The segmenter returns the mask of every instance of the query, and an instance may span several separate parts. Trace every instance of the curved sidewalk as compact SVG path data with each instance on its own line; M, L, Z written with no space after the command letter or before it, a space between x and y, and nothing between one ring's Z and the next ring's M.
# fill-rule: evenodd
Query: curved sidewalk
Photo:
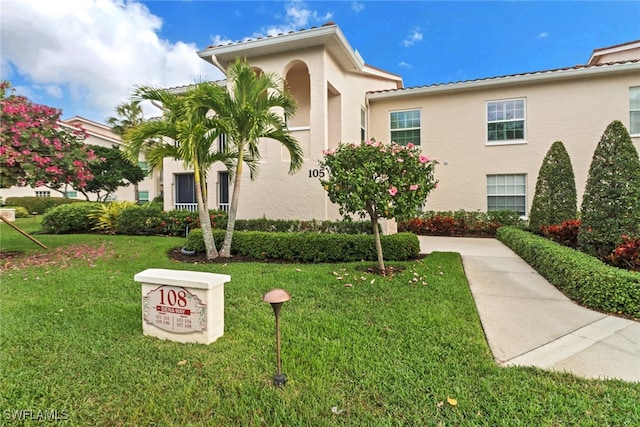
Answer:
M505 366L533 366L554 371L566 371L585 378L616 379L635 382L640 381L640 323L590 310L575 304L559 291L512 251L496 239L476 238L419 236L422 253L439 252L456 252L461 254L464 268L469 284L489 346L498 364Z

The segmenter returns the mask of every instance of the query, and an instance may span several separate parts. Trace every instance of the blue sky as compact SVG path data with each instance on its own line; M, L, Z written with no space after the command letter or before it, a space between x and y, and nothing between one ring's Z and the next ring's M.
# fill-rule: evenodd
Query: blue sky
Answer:
M136 85L147 84L168 87L192 83L204 79L216 80L224 77L219 71L198 57L195 52L210 45L313 27L332 21L339 25L354 49L358 50L368 64L402 76L406 87L449 82L574 66L587 63L593 49L640 39L640 1L463 1L245 1L4 0L0 0L0 72L2 79L10 80L19 92L36 102L63 109L63 118L79 115L100 122L114 114L115 105L126 100Z

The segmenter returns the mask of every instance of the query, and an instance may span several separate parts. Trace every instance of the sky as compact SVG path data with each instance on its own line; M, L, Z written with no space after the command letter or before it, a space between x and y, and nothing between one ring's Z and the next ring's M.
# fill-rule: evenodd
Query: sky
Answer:
M401 76L406 87L452 82L568 67L586 63L594 49L640 40L640 1L390 1L300 1L243 1L41 0L0 0L0 78L11 82L17 93L37 103L62 109L64 119L79 116L102 123L115 114L115 106L128 100L134 88L140 85L171 87L225 78L218 69L198 57L197 52L208 46L315 27L332 20L341 28L351 46L361 54L367 64ZM149 106L144 110L147 116L158 115L158 111Z

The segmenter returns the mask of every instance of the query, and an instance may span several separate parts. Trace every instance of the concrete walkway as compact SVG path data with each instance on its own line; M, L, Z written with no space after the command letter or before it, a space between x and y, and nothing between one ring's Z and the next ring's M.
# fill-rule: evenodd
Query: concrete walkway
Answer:
M489 346L498 364L505 366L534 366L545 369L570 372L584 378L618 379L635 382L640 381L640 323L586 309L572 302L512 251L496 239L420 236L421 252L456 252L462 255L463 264Z

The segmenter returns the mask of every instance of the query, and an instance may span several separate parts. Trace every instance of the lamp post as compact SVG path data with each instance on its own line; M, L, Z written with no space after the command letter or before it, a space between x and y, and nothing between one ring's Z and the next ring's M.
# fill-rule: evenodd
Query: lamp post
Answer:
M283 386L286 382L286 376L281 373L280 339L280 333L279 314L283 303L291 299L291 295L286 291L282 289L273 289L265 294L262 301L270 303L273 309L275 317L276 335L276 352L277 370L273 380L275 386Z

